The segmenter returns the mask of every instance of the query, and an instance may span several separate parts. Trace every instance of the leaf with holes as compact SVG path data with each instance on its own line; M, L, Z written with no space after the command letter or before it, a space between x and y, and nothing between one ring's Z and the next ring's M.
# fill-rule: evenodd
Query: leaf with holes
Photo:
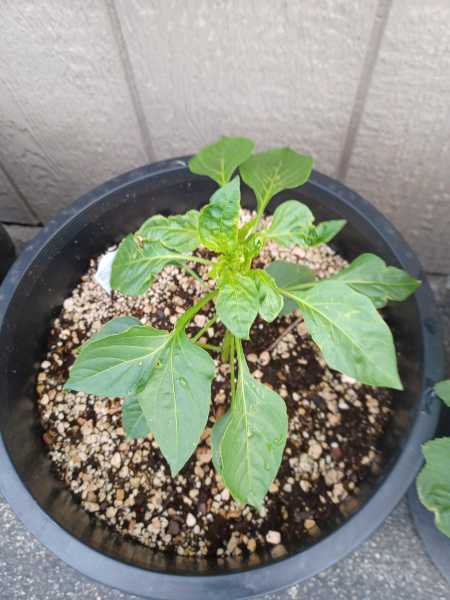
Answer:
M231 333L242 339L249 339L249 331L258 313L259 307L259 293L252 277L243 275L237 272L228 272L219 279L218 286L220 291L216 304L216 310L223 324L229 329Z
M238 241L238 223L240 207L240 181L238 176L228 184L216 191L210 199L210 203L203 208L199 220L199 232L202 243L208 248L216 252L227 253L231 252L237 247Z
M249 274L254 279L259 295L259 313L264 320L270 323L278 316L283 306L283 298L278 291L275 279L268 274L267 271L261 270L252 270Z
M334 280L338 280L350 286L356 291L369 297L377 308L381 308L386 306L388 299L399 301L405 300L421 283L402 270L394 267L387 267L384 261L375 255L366 252L354 260L349 267L332 276L330 279Z
M396 355L392 335L387 325L368 298L356 292L346 285L337 281L324 280L309 290L284 293L299 303L306 326L316 343L320 347L329 366L361 382L369 385L403 389L397 370Z
M151 431L170 467L172 476L175 476L184 465L194 451L205 428L209 413L212 379L215 372L215 364L209 354L190 340L181 328L176 327L167 339L163 348L159 351L155 365L148 379L142 381L137 393L141 407Z
M125 431L127 441L131 441L131 440L145 437L150 433L150 429L136 395L125 398L125 399L121 407L122 415L122 425Z
M441 532L450 537L450 438L442 438L427 442L422 448L426 463L417 478L417 487L418 495L421 501L427 508L435 513L435 524Z
M294 290L297 286L315 282L315 276L312 270L305 266L281 260L272 262L266 267L265 271L274 278L278 287L283 289ZM293 312L298 308L298 303L283 294L284 303L279 315L280 317Z
M200 238L198 232L198 224L200 213L196 210L190 210L184 215L169 216L167 218L160 215L155 215L147 220L136 233L137 236L144 237L151 241L161 241L167 247L175 250L180 253L191 252L198 248L200 242Z
M225 431L220 446L223 480L233 497L260 510L265 496L279 469L286 441L288 425L285 402L277 393L258 382L250 375L243 352L241 343L237 339L237 350L239 373L234 407L230 408L233 412L232 419Z
M261 215L271 198L280 191L297 187L304 184L309 177L315 160L309 156L304 156L286 147L261 153L250 156L240 167L240 173L245 183L254 190L258 205L258 215Z
M224 135L218 143L213 144L202 150L193 158L189 162L190 171L196 174L209 176L213 179L222 187L228 183L235 169L251 155L254 148L254 144L251 140L244 138L229 138Z
M154 359L165 344L169 336L167 331L155 329L141 324L141 326L133 326L122 333L96 340L86 346L77 358L70 372L70 377L66 383L65 388L100 396L113 397L123 397L135 394L137 386L142 379L146 380L152 367Z

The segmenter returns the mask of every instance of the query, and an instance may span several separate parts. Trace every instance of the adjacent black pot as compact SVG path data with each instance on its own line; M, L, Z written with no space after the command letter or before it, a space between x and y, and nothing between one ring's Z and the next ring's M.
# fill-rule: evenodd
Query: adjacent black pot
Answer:
M0 426L1 430L0 459L1 488L15 512L33 534L57 556L89 577L129 593L148 598L195 600L229 600L259 596L295 584L327 568L353 550L381 524L406 492L421 464L420 444L432 437L439 411L439 402L430 400L430 386L443 377L443 347L439 319L433 296L418 262L401 236L377 210L349 189L318 173L313 173L308 183L300 188L281 193L269 204L272 211L283 200L297 198L310 206L318 221L344 217L350 222L332 243L349 261L364 251L376 253L390 264L404 269L424 282L412 297L402 303L392 303L387 310L387 319L396 340L400 372L406 391L395 392L392 415L381 449L383 461L362 483L358 502L349 503L337 514L319 539L302 538L287 548L282 558L267 551L256 558L202 559L165 555L124 539L83 511L54 472L43 443L35 389L39 364L45 358L47 340L52 320L60 311L62 303L87 269L90 259L138 228L144 219L155 213L182 213L191 208L202 208L217 187L210 179L190 174L186 158L154 164L121 176L97 188L65 209L36 236L11 269L0 290ZM256 205L252 192L243 186L242 206L252 208Z

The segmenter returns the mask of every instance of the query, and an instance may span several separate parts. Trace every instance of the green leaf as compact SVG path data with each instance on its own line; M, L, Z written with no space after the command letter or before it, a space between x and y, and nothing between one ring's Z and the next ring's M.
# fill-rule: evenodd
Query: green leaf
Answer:
M224 135L218 143L213 144L202 150L193 158L189 162L190 171L196 174L209 176L217 182L221 187L227 184L236 168L252 154L254 148L254 144L251 140L244 138L229 138Z
M99 331L93 335L81 346L77 350L78 354L86 348L89 344L102 338L121 333L133 326L143 326L140 320L131 316L112 318L110 321L103 325Z
M105 337L97 340L87 345L77 358L70 372L70 376L65 385L65 389L71 389L95 395L109 397L124 397L136 394L136 388L140 381L148 376L147 368L151 369L153 361L166 342L169 336L167 331L155 329L141 324L141 326L133 326L122 333Z
M315 281L315 274L306 266L288 262L283 260L279 260L271 263L265 269L268 274L275 278L277 286L284 289L294 288L299 285L307 284ZM283 296L284 300L284 305L278 316L282 316L294 312L298 307L298 303L286 296Z
M354 260L349 267L332 276L330 279L335 280L339 280L350 286L356 291L369 297L377 308L381 308L386 306L388 299L399 301L406 299L421 283L404 271L394 267L387 267L384 261L375 255L366 252Z
M135 394L134 396L126 397L121 407L122 413L122 425L125 431L127 441L131 441L131 440L145 437L151 432L139 402L138 398Z
M240 207L240 180L238 175L231 182L218 190L213 194L208 205L203 208L199 220L199 232L202 243L208 248L216 252L228 253L233 251L236 247L238 243L238 223Z
M259 296L257 288L252 277L243 275L237 272L228 272L219 279L218 286L220 290L215 307L223 324L229 329L231 333L242 339L249 339L249 331L258 313L259 307Z
M450 405L450 380L446 380L438 383L434 385L434 390L435 392L441 400L445 402L449 407Z
M284 303L283 298L278 291L275 279L269 275L265 270L252 270L249 274L254 279L259 295L259 313L264 320L270 323L279 315Z
M141 246L137 239L133 234L129 234L122 242L113 263L111 278L111 288L124 294L131 295L139 295L144 293L150 286L154 279L154 274L159 273L172 259L181 257L178 254L162 245L159 241L144 241Z
M295 200L290 200L283 203L275 210L272 223L268 235L272 239L281 245L291 247L298 243L299 236L299 232L303 231L304 227L309 227L315 218L309 208L305 205Z
M198 232L198 224L200 213L196 210L190 210L184 215L170 216L166 218L160 215L155 215L147 220L136 233L137 236L144 237L151 241L160 241L167 247L182 253L194 251L200 245L200 238Z
M212 459L214 467L220 476L222 476L222 460L220 452L220 446L226 430L233 417L233 412L230 408L213 426L210 437L212 453Z
M309 156L304 156L286 147L285 148L273 150L256 154L247 159L240 167L240 173L245 183L254 190L258 205L258 215L261 215L271 198L280 191L297 187L305 183L309 177L315 160Z
M316 344L320 347L329 366L368 385L390 387L396 389L403 389L396 367L396 354L391 332L369 299L353 290L348 286L337 281L324 280L305 292L288 292L287 294L298 302L302 310L304 321Z
M176 327L158 353L157 360L148 380L143 380L138 389L139 402L152 433L170 467L172 476L175 476L184 465L196 448L208 418L211 392L211 384L215 371L215 364L209 354L190 340L182 329Z
M238 234L238 239L241 240L245 240L246 237L254 225L256 221L256 216L255 218L251 220L241 227Z
M286 441L288 425L285 402L277 393L258 382L250 375L243 353L241 343L237 339L237 351L239 371L235 403L232 419L225 431L220 447L223 480L233 497L260 510L265 496L279 469Z
M425 457L426 463L425 467L421 470L417 478L417 489L419 498L426 508L435 513L435 524L441 532L450 537L450 438L443 438L441 439L433 440L422 446L422 451Z

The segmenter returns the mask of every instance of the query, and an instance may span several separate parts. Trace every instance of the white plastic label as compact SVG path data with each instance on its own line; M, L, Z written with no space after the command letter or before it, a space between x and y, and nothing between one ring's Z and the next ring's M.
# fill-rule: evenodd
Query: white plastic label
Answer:
M110 283L111 280L112 266L115 257L118 251L117 250L108 253L100 260L97 271L94 276L95 279L104 290L110 295L112 290Z

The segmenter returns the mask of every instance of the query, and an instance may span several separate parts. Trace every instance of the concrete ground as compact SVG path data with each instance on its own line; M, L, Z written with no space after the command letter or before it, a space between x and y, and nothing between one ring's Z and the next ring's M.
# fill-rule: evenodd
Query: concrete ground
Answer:
M450 585L434 566L414 528L407 503L404 498L383 525L353 553L326 571L303 583L272 595L265 596L265 600L292 600L304 598L317 600L450 600ZM30 600L84 599L93 600L131 599L136 598L96 583L80 574L59 560L35 539L17 519L0 493L0 598L9 600L23 598ZM446 334L448 357L450 344L450 281L446 277L430 275L429 279L437 298ZM9 230L18 247L32 233L28 227L24 232L14 226L15 231Z

